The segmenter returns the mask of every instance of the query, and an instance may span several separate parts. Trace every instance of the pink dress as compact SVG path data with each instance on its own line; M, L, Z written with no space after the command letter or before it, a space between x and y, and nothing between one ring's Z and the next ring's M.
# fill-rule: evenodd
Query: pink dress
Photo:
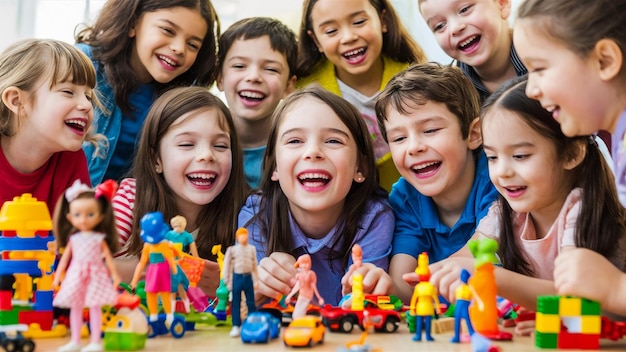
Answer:
M105 235L101 233L85 232L79 232L70 236L69 242L72 249L72 257L67 271L60 287L53 301L53 306L68 308L98 307L107 304L114 304L118 295L116 288L113 285L113 281L108 270L105 265L101 248Z

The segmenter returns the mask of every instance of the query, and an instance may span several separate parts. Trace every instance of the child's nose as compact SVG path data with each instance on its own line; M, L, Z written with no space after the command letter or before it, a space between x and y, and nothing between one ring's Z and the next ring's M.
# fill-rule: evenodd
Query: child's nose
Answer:
M180 55L184 54L185 46L185 42L184 38L180 37L176 37L171 40L170 45L170 50L172 50L175 54Z
M204 147L206 148L199 148L197 157L198 161L200 161L211 162L215 160L215 155L214 157L213 149L209 147Z
M422 152L426 150L426 145L422 139L423 138L409 138L409 153L413 155Z
M466 27L465 23L462 21L458 20L454 20L450 22L449 21L449 25L453 34L456 35L462 33Z
M348 43L353 41L357 39L359 37L358 36L355 31L349 28L350 29L345 29L342 31L342 35L341 37L342 43Z
M246 74L246 80L249 82L255 82L260 81L260 77L261 77L259 70L257 67L249 67Z
M323 159L323 153L320 147L317 143L309 143L304 154L304 158L307 159Z

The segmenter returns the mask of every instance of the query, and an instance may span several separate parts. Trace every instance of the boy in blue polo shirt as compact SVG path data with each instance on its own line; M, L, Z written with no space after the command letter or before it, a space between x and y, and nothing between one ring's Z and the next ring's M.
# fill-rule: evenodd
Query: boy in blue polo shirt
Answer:
M403 274L412 272L416 269L418 254L427 252L431 263L444 259L461 249L471 237L480 219L486 215L491 204L497 197L497 192L489 179L487 161L481 146L482 142L479 119L479 97L470 80L456 67L429 63L415 65L396 75L379 95L376 104L377 119L384 138L389 144L393 160L402 177L393 187L389 197L396 219L389 272L393 280L397 295L406 303L410 300L412 289L402 278Z

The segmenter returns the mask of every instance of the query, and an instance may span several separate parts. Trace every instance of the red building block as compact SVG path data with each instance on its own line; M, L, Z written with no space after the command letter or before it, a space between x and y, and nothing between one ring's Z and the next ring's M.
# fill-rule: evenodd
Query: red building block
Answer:
M12 309L12 291L6 290L4 291L0 291L0 310L6 311Z
M25 324L29 325L32 323L39 323L42 330L46 331L52 329L53 321L53 311L20 311L18 316L18 320L20 324Z
M557 349L586 349L595 350L599 349L600 341L600 335L588 334L572 334L562 330L558 337Z

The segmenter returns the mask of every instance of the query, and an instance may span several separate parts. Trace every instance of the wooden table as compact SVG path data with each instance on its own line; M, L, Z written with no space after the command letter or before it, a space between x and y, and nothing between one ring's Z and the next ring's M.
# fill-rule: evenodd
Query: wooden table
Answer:
M350 341L354 341L359 339L361 332L357 327L351 334L326 332L324 344L308 348L293 348L284 346L281 338L273 340L268 344L243 344L239 338L229 338L230 327L223 327L203 327L202 330L189 331L180 339L164 336L148 339L145 351L226 351L230 352L243 351L336 351ZM471 347L470 343L454 344L448 342L453 333L437 334L432 334L436 341L432 342L414 342L406 326L402 323L398 331L390 334L382 333L372 333L368 335L366 343L372 347L372 351L400 352L407 351L460 352L471 352ZM513 341L494 343L506 352L511 351L556 351L548 349L540 349L534 346L534 340L530 337L523 337L515 336ZM36 339L36 351L54 351L69 341L69 337L52 339ZM617 341L601 340L601 351L626 351L626 340ZM89 340L83 339L82 344L87 345ZM581 351L579 350L566 350L570 351Z

